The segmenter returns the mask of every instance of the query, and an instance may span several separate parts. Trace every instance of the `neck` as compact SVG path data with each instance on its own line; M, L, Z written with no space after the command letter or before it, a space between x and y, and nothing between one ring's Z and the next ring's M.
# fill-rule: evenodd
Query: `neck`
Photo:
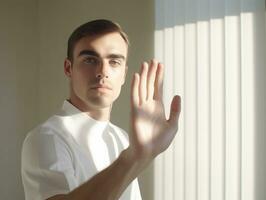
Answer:
M68 100L69 102L81 111L86 113L87 115L96 120L101 121L108 121L110 120L110 116L111 108L113 106L103 107L93 105L89 105L83 101L79 98L71 95L71 96Z

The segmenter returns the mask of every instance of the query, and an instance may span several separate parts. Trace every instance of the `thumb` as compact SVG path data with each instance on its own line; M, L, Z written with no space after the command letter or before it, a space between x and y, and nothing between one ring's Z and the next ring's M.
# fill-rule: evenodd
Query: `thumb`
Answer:
M171 104L170 115L168 121L170 123L174 123L172 124L178 125L178 121L181 110L181 97L177 95L173 97Z

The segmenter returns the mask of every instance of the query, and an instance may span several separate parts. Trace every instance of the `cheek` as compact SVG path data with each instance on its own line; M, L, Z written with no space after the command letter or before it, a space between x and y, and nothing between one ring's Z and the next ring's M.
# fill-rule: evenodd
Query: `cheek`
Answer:
M121 87L116 87L116 88L113 94L113 101L115 101L119 96L121 91Z
M87 83L90 78L90 76L94 73L90 70L88 69L90 68L79 66L79 69L75 71L75 81L80 82L86 82L87 85Z
M88 82L89 78L87 74L83 72L79 71L80 72L75 72L72 77L72 87L73 87L75 91L85 91L87 90Z
M125 78L125 70L126 69L122 70L118 73L117 74L115 80L116 78L116 83L120 85L123 85Z
M114 87L115 89L114 96L115 100L119 95L121 91L122 86L124 82L124 74L120 73L122 74L119 74L118 78L117 76L114 82Z

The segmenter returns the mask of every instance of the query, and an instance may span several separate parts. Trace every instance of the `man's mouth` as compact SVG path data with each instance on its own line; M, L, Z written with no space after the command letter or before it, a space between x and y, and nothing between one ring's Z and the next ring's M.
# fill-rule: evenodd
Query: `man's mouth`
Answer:
M112 90L111 87L110 87L107 85L98 84L93 86L92 85L91 89L96 90L106 91L107 90Z

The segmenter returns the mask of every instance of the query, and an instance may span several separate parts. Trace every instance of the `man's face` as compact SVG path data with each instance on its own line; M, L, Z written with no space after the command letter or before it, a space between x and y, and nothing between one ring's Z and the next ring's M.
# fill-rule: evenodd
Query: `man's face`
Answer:
M120 93L121 87L124 83L127 70L126 62L128 49L127 45L119 33L109 33L104 35L92 37L84 37L78 41L74 48L72 65L67 59L65 63L65 73L70 78L71 84L71 97L73 97L88 108L104 108L108 107L116 100ZM73 66L67 68L68 64Z

